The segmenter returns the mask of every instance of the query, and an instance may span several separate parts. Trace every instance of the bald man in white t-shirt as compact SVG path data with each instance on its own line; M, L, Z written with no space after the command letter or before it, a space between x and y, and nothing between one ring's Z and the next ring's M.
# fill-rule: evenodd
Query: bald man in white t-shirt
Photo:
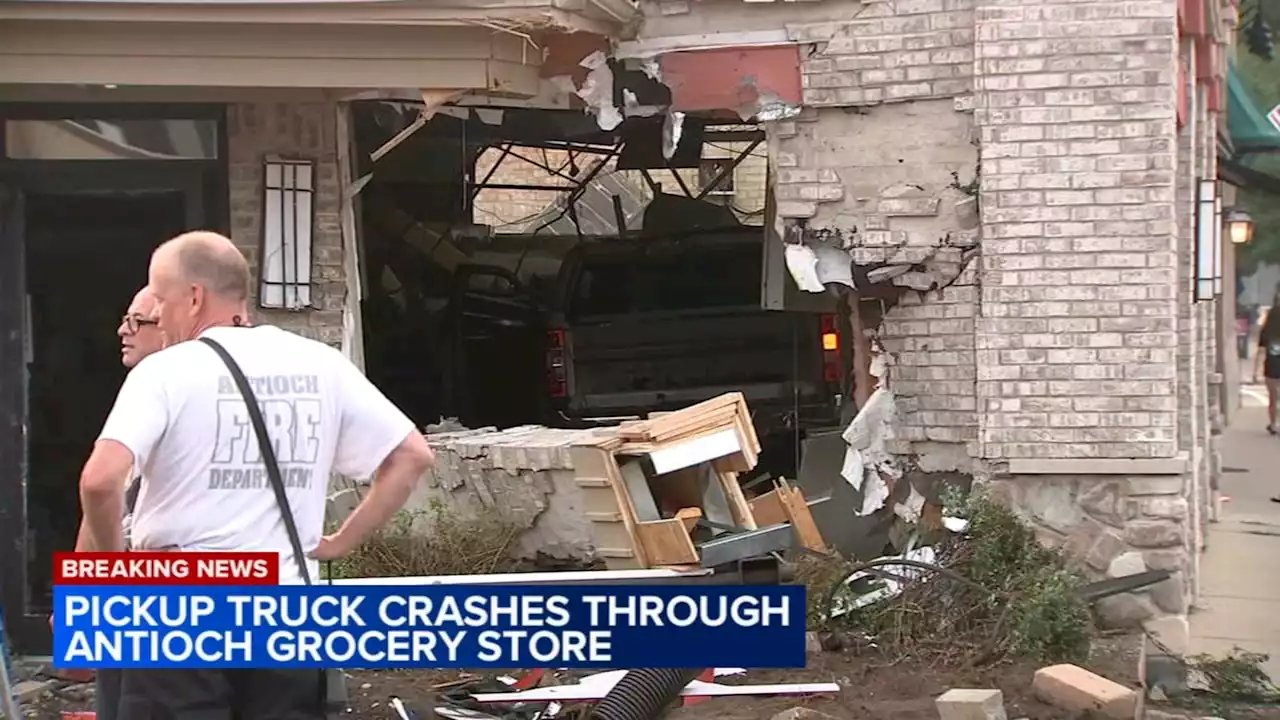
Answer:
M270 486L245 404L217 352L196 338L216 339L240 366L255 392L275 449L311 578L318 578L318 560L342 557L392 518L435 457L415 425L335 349L274 327L246 326L250 273L244 257L227 238L207 231L179 235L156 250L150 266L149 287L156 299L158 320L170 346L142 360L125 381L80 479L87 529L96 549L121 550L125 484L135 463L143 478L132 528L132 545L139 550L278 551L282 584L303 582L275 495ZM127 718L235 717L239 720L290 720L323 717L321 672L316 670L125 670L120 715ZM354 478L373 477L368 494L335 534L322 535L328 478L332 471Z

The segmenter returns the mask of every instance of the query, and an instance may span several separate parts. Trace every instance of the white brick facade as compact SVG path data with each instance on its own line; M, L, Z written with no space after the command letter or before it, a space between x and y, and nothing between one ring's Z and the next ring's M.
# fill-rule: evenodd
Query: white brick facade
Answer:
M793 3L654 0L646 4L642 40L703 33L778 31L801 47L802 105L796 118L767 124L783 238L842 246L863 269L911 265L890 281L900 289L876 334L891 363L887 381L899 409L889 450L912 458L923 471L961 470L988 481L1036 522L1046 542L1063 545L1099 574L1121 553L1137 552L1148 567L1174 569L1179 575L1144 594L1111 600L1105 611L1129 623L1159 612L1185 613L1194 593L1194 568L1216 463L1211 433L1216 417L1208 377L1214 365L1213 301L1195 301L1194 181L1215 175L1216 116L1195 73L1193 43L1181 40L1176 0L1128 0L1114 4L1073 0L871 0L839 12L824 2ZM1179 89L1186 81L1192 98L1187 119L1179 124Z

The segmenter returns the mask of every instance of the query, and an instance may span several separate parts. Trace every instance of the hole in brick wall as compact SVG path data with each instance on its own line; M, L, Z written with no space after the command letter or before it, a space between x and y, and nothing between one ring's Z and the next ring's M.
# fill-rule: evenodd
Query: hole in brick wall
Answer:
M731 390L747 391L766 453L757 469L793 478L802 441L810 428L838 425L837 388L825 378L819 314L785 313L764 310L766 148L758 126L706 116L696 162L677 168L617 169L628 130L604 132L580 112L484 108L483 121L474 109L447 106L371 164L366 158L386 141L390 128L378 126L372 109L355 104L355 156L373 177L360 192L366 370L372 379L421 425L452 417L469 427L539 425L578 427L687 406Z

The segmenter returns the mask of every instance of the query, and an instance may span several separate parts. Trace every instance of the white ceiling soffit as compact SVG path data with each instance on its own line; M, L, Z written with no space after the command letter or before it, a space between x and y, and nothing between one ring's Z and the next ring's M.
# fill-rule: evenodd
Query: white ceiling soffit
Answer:
M312 23L344 25L376 24L391 25L453 25L469 23L498 23L504 25L557 28L608 34L619 25L635 18L640 14L635 0L193 0L11 0L0 3L0 19L65 20L68 6L75 6L75 19L86 21L200 22L267 23L273 24Z

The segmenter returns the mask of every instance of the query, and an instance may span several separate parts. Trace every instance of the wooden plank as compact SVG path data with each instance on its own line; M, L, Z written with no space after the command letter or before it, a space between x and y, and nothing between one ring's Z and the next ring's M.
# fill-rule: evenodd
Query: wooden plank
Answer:
M691 532L699 519L702 517L702 510L698 507L688 507L677 511L675 518L683 522L686 532Z
M601 450L605 456L607 469L609 473L618 507L622 515L623 522L627 532L631 539L636 561L640 567L650 567L651 563L642 540L636 529L637 523L635 507L628 493L615 459L611 452Z
M779 490L775 488L769 492L751 499L748 503L753 517L759 527L764 527L791 522L779 494Z
M596 553L604 558L635 558L635 552L629 548L597 548Z
M799 489L791 487L785 479L780 479L776 491L795 532L801 543L805 548L818 552L826 552L827 548L819 530L813 518L803 495Z
M716 477L723 490L731 512L736 523L748 530L758 529L757 521L752 516L750 507L745 498L737 479L737 474L732 472L715 472Z
M619 428L619 434L625 438L644 440L669 440L700 426L708 426L715 425L717 419L727 420L731 413L736 411L737 404L742 397L741 393L729 393L649 420L641 421Z
M665 519L639 523L637 527L638 534L643 544L645 554L651 565L677 565L698 563L699 557L682 519Z

